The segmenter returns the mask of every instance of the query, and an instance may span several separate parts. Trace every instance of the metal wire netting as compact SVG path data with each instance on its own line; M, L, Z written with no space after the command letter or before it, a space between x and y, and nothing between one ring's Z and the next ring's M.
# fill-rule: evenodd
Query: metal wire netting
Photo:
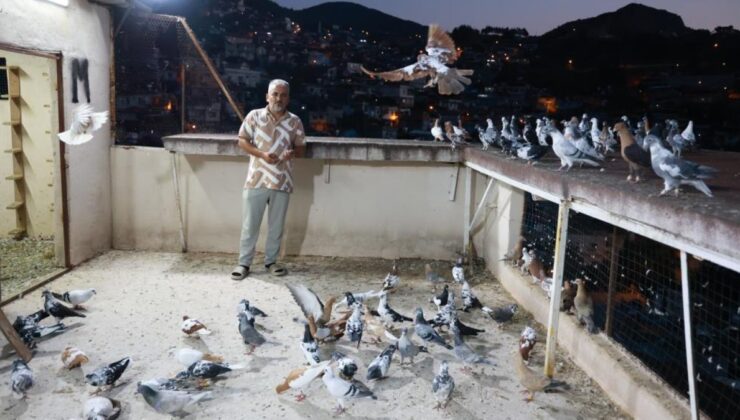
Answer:
M236 132L239 126L239 120L203 59L198 53L194 43L177 17L154 14L133 14L125 19L120 15L118 21L120 28L114 40L115 56L116 116L116 140L118 144L162 146L161 137L184 132ZM252 94L252 90L242 89L240 76L222 78L222 82L231 93L238 107L243 110L246 97Z
M564 281L584 280L594 303L594 322L596 327L632 354L679 393L688 398L688 380L684 333L680 261L680 251L582 214L571 211L569 217L564 273ZM701 261L689 256L688 262L691 293L695 367L700 409L711 418L720 419L736 418L740 412L740 368L738 362L740 351L740 274L706 261ZM534 199L531 194L525 193L524 215L521 230L526 248L534 249L548 276L552 274L558 211L558 204Z

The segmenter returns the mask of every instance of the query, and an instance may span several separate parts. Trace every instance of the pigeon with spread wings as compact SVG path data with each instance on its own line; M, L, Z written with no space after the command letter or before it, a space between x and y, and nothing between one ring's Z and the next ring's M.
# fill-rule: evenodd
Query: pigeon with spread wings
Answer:
M337 339L344 334L345 325L347 320L352 313L350 312L336 320L332 321L331 318L332 309L336 301L336 296L329 297L325 305L312 290L301 284L295 285L289 284L287 286L292 296L303 312L310 329L311 335L320 342L329 339Z
M399 69L382 72L371 72L364 67L360 69L372 78L378 77L387 81L408 81L426 77L430 77L425 87L432 87L437 85L439 93L443 95L460 94L471 81L467 76L474 74L472 69L459 69L447 66L456 62L459 54L451 37L436 24L431 24L429 28L427 44L425 48L426 54L419 54L416 62Z

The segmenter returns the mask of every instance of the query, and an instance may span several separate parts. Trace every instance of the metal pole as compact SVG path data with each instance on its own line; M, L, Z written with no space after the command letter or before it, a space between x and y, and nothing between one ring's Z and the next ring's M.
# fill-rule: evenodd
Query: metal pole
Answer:
M616 286L618 263L618 256L619 254L617 244L617 236L618 228L614 225L613 230L611 251L608 290L605 328L605 332L607 336L611 337L613 333L613 319L614 305L613 301L616 290Z
M473 190L472 192L472 175L473 173L471 168L467 167L465 169L465 186L464 209L464 244L463 248L468 257L473 257L469 252L470 240L469 229L471 217L470 211L471 207Z
M184 225L180 198L179 187L179 181L176 166L177 156L175 152L171 150L171 157L173 181L175 194L176 205L178 214L179 224L179 232L180 236L181 250L183 253L187 251L187 248L184 231Z
M549 312L547 335L545 363L544 368L545 373L548 377L552 378L554 374L555 362L555 353L559 316L559 311L561 303L561 290L563 282L563 277L565 258L565 253L567 245L568 220L570 203L566 199L560 202L556 234L553 279Z
M689 389L689 394L692 420L698 420L699 416L698 405L698 398L696 392L696 385L695 380L696 376L694 368L693 347L691 324L691 308L689 282L687 264L687 256L686 252L682 250L680 254L682 292L683 304L683 315L686 352L687 369Z

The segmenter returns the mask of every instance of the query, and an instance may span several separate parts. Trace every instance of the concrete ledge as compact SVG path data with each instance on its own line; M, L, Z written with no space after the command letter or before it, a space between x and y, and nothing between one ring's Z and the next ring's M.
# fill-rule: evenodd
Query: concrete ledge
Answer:
M578 324L574 317L560 312L557 342L559 346L567 351L571 359L605 390L611 399L625 411L637 419L690 419L691 417L687 399L681 397L668 385L653 374L637 359L622 349L603 334L590 335ZM531 313L538 322L547 325L548 321L549 301L540 288L524 277L514 268L502 262L496 261L488 266L504 287L522 307Z
M358 138L306 137L306 158L370 161L385 161L438 162L457 163L462 161L462 153L460 149L453 151L448 143L414 140L397 140ZM179 134L163 138L164 148L169 151L190 155L246 156L245 152L238 147L235 134Z

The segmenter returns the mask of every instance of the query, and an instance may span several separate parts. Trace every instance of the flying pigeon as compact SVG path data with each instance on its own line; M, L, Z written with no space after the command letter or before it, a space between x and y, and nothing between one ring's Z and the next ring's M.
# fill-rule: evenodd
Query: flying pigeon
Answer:
M255 318L248 312L240 312L238 316L239 322L238 327L244 343L251 348L247 354L252 354L257 346L264 344L266 340L255 327Z
M344 305L351 307L356 303L361 305L366 301L372 298L379 297L383 292L378 292L371 290L367 292L357 293L345 292L345 297L340 301L336 303L335 308Z
M383 321L388 324L395 322L413 321L408 317L402 315L397 312L389 306L388 302L388 298L386 293L382 293L378 304L377 311L380 317Z
M384 280L383 285L382 291L386 292L387 291L391 291L395 290L398 286L400 282L399 272L396 263L394 263L390 272L386 276Z
M288 284L287 286L296 303L298 304L306 318L312 334L317 340L322 341L331 338L335 339L344 334L344 325L343 321L331 322L331 315L333 306L337 298L333 296L328 299L325 305L312 290L301 284L296 285Z
M188 337L192 337L193 334L204 335L210 335L211 333L203 323L196 319L191 318L186 315L182 317L181 329Z
M337 363L339 377L350 382L353 378L358 369L358 365L355 361L344 354L335 350L331 355L332 361Z
M61 355L61 359L65 367L70 370L79 367L83 364L87 363L89 359L86 354L79 349L75 347L66 347Z
M17 359L12 362L11 381L11 389L14 396L18 399L25 398L27 392L34 384L34 377L33 373L26 363L21 359Z
M223 362L223 357L209 353L205 353L189 347L185 347L175 350L174 348L169 352L182 366L188 367L194 363L203 360L219 363Z
M237 314L246 311L250 312L253 317L258 317L256 316L265 317L269 316L266 313L255 306L251 305L249 300L243 298L237 306Z
M350 342L357 342L357 348L358 350L361 342L364 329L364 322L363 322L361 305L355 302L352 314L348 320L346 324L346 328L345 335L349 338Z
M305 400L306 396L303 391L315 379L324 374L324 370L331 361L325 361L315 365L302 367L292 370L286 377L283 382L276 386L275 390L277 394L282 394L289 389L293 389L299 391L295 398L298 402Z
M310 329L307 323L304 326L304 332L300 347L305 358L309 365L315 365L320 362L319 351L319 347L318 343L315 338L311 334Z
M518 304L511 304L504 307L486 308L484 306L483 311L490 317L500 325L511 320L518 310Z
M533 328L526 325L520 336L519 345L519 351L523 360L529 362L529 355L531 351L537 342L537 336L536 332Z
M93 107L87 104L83 104L76 109L73 116L73 120L69 130L63 132L58 134L58 138L67 144L76 145L82 144L87 142L93 138L92 132L97 130L103 126L108 120L108 111L98 112L93 112Z
M455 386L453 378L449 375L448 368L448 362L444 360L440 363L439 373L434 378L432 382L432 389L434 397L436 401L435 409L444 409L448 404Z
M428 324L424 318L423 312L421 308L417 308L416 311L414 323L415 332L423 341L440 345L452 351L452 346L446 343L444 339Z
M121 411L121 403L117 400L104 397L96 396L85 401L83 408L83 417L88 420L112 420L117 418Z
M335 410L335 414L340 414L345 411L344 400L350 398L369 398L376 400L377 398L369 388L357 380L349 381L340 378L335 375L330 366L325 366L322 379L327 389L331 395L337 399L338 405Z
M559 170L566 168L569 170L576 163L597 167L601 165L600 160L595 157L585 153L578 149L574 143L566 139L560 131L551 124L549 124L543 129L553 140L553 150L561 161L561 166Z
M627 127L624 122L619 122L614 126L614 130L620 138L622 158L628 163L629 169L629 174L627 178L627 182L640 182L640 178L641 166L646 167L651 167L651 161L650 154L645 151L635 142L635 138Z
M408 358L413 365L413 359L420 352L428 352L427 348L423 346L417 346L411 339L410 335L413 335L414 331L412 330L409 334L408 328L404 327L401 331L401 336L397 337L386 330L386 336L392 341L393 341L397 348L401 359L400 364L404 365L404 359Z
M645 138L645 143L650 146L651 158L651 164L654 172L664 180L664 188L659 195L664 195L672 190L675 190L676 197L679 193L679 187L682 185L690 185L711 198L713 194L704 182L705 179L711 178L717 173L716 169L679 158L662 146L660 140L656 135L649 133Z
M409 81L429 76L429 80L425 87L432 87L437 85L439 93L443 95L459 94L465 89L465 85L469 85L471 81L467 76L473 75L473 70L465 69L457 69L449 66L457 60L459 53L451 37L436 24L431 24L429 28L426 50L426 54L419 54L415 63L396 70L381 72L372 72L361 66L361 70L372 78L378 77L387 81Z
M64 318L71 317L80 317L85 318L86 316L75 311L69 308L61 303L55 298L53 296L49 290L46 290L41 293L45 300L44 305L44 310L56 319L57 323L61 322Z
M368 367L367 372L367 380L375 380L382 379L386 377L391 364L392 358L396 350L396 346L394 344L390 344L377 356L373 360Z
M184 410L202 400L211 396L211 392L204 392L195 394L182 391L164 390L159 390L149 384L139 383L137 389L138 393L142 394L146 402L156 411L163 414L178 415L182 415Z
M431 129L431 133L435 142L437 141L444 142L445 140L444 133L442 128L439 123L440 119L436 118L433 126Z
M465 280L465 275L463 265L463 257L458 257L452 269L452 277L458 284L462 284Z
M73 305L73 309L83 309L81 305L91 299L96 293L95 289L89 288L91 289L74 290L68 291L62 294L59 294L52 292L52 295L57 299Z
M130 363L130 358L127 357L112 363L106 366L99 367L92 372L85 375L85 380L89 385L100 388L100 387L107 386L112 388L116 381L119 379Z
M576 316L579 322L586 325L587 331L592 334L596 334L597 330L593 320L593 315L594 311L593 306L593 302L586 288L584 280L579 278L575 282L577 286L577 292L574 301L574 305L576 312Z
M528 393L528 397L524 400L528 402L533 400L535 392L551 390L558 388L563 388L567 390L568 386L565 382L555 381L541 373L535 371L526 366L519 352L517 351L514 356L514 362L517 375L522 385Z

